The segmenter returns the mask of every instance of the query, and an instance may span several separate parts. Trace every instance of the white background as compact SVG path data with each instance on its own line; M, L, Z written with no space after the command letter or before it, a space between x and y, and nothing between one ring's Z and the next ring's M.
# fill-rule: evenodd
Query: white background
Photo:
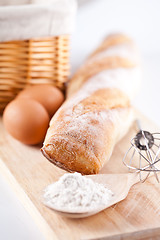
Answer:
M115 32L123 32L131 36L137 43L141 52L143 63L144 74L141 91L135 100L133 104L160 126L160 113L159 109L160 95L159 93L160 89L160 0L92 0L82 1L86 3L80 5L76 21L76 29L72 37L71 54L72 74L86 57L99 43L108 33ZM40 240L44 239L38 228L25 210L19 202L14 194L10 189L4 179L0 175L0 240Z

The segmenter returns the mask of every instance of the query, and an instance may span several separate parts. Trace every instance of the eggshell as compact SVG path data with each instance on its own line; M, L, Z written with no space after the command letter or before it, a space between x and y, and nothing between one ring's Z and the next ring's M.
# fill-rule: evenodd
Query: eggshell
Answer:
M49 116L47 112L43 106L38 102L34 100L30 99L17 99L9 103L5 109L3 116L3 121L4 125L7 130L13 137L22 142L26 144L37 144L43 141L44 138L49 124Z
M30 98L35 100L42 104L45 108L51 117L53 116L55 112L56 112L63 102L64 100L64 96L62 92L57 88L50 85L41 85L43 84L39 85L31 86L21 91L19 95L18 94L18 98Z

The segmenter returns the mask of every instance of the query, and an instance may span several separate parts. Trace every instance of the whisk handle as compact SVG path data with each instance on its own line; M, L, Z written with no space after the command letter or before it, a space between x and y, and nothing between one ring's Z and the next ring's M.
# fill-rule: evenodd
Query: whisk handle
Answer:
M141 123L139 119L134 120L136 121L136 124L139 131L142 131Z

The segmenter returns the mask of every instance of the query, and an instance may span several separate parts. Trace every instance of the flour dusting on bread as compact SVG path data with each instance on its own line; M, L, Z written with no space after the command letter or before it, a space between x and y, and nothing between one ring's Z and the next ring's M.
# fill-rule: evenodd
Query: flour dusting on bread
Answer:
M69 85L68 90L68 96L66 101L52 119L44 143L42 150L45 156L53 163L69 171L76 171L85 174L91 174L98 173L103 166L109 159L115 145L127 132L134 118L133 110L131 105L131 101L136 94L139 88L141 76L141 71L139 66L136 48L133 42L123 35L112 35L99 47L74 76Z

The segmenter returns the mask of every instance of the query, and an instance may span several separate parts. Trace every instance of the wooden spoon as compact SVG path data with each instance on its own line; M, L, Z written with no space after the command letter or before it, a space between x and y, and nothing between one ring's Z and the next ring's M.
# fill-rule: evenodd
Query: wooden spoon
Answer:
M123 200L127 197L129 191L132 186L140 181L139 178L139 174L137 171L136 173L118 174L103 174L91 175L85 176L90 178L95 182L102 184L113 192L113 196L111 196L110 201L108 201L106 205L102 207L99 207L93 211L93 210L85 212L81 210L75 212L71 210L65 209L62 210L45 203L45 204L57 213L64 216L71 218L82 218L91 216L98 213L111 206Z

